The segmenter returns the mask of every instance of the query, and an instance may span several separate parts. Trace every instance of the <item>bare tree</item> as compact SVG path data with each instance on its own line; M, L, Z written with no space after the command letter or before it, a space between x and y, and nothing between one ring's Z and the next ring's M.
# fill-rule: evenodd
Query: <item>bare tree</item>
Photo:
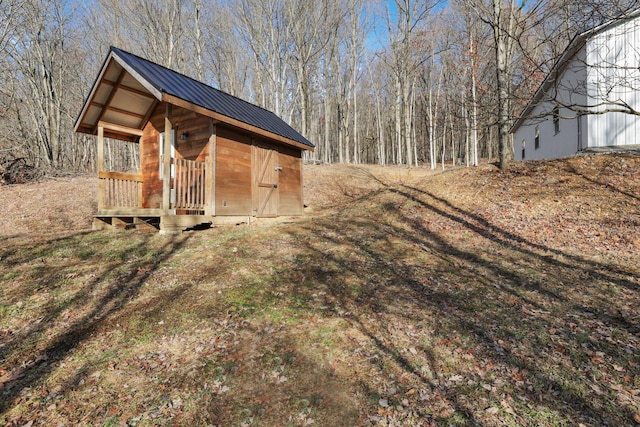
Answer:
M422 40L425 35L424 27L432 9L436 6L437 2L407 0L394 0L395 13L387 12L387 22L389 38L389 49L387 57L393 71L396 94L394 106L395 120L395 140L397 144L397 162L412 165L417 161L415 157L415 142L412 137L413 116L415 106L413 102L417 73L422 63L428 59L429 52L425 55Z
M93 22L87 23L92 27L94 32L93 37L98 37L103 46L114 45L142 56L162 65L193 76L196 73L193 65L191 52L187 53L189 39L187 29L191 30L195 28L192 19L195 7L192 2L181 0L164 0L156 1L132 0L124 1L94 0L89 9Z
M72 29L71 15L74 11L61 1L49 2L34 0L22 2L19 14L19 23L14 30L14 34L7 42L6 50L7 60L7 70L13 75L12 84L4 86L1 90L10 89L12 93L5 92L3 98L11 98L18 125L26 144L30 144L29 151L36 165L51 168L59 168L65 165L66 148L70 141L71 135L65 132L73 114L69 112L69 108L75 105L69 96L68 85L73 75L74 54L68 50L73 44L71 39Z
M238 0L235 10L238 28L244 42L248 47L253 57L253 69L256 79L254 89L257 95L256 100L259 104L281 116L285 110L291 113L291 75L288 65L291 52L290 41L287 37L284 4L282 0Z
M493 35L493 46L495 62L496 103L497 113L496 122L499 153L499 166L504 169L513 158L509 129L513 119L513 101L514 95L513 82L515 68L514 55L524 33L541 22L536 19L532 25L530 19L538 16L539 11L546 5L546 0L536 0L530 4L523 0L493 0L489 2L474 0L462 0L462 3L474 10L479 19L491 28Z
M352 113L352 124L353 158L354 163L361 163L361 142L359 134L358 87L358 82L361 76L360 66L364 53L364 43L369 31L370 24L367 12L364 8L365 0L348 0L348 20L350 28L349 36L347 41L349 49L349 87L348 108Z
M0 56L1 54L3 59L6 55L6 47L12 37L14 37L18 29L19 14L23 6L24 0L0 0Z
M515 116L527 102L574 35L626 10L635 0L460 0L439 6L437 18L433 20L436 1L401 0L377 3L360 0L321 0L311 3L301 0L161 0L150 2L139 0L0 0L0 74L4 82L0 90L0 150L18 151L43 167L86 167L92 160L91 144L74 142L81 137L71 134L72 123L110 45L115 45L275 111L318 145L313 157L322 161L395 163L415 166L420 161L456 164L462 156L468 165L476 165L480 156L492 156L499 146L501 167L509 163L512 152L508 130ZM629 78L631 65L617 63L601 74L604 80L623 82L629 92L640 85ZM621 97L594 112L617 111L638 115L637 107ZM581 115L594 106L558 98L557 104ZM114 165L132 156L129 148L113 157ZM379 41L372 44L371 30L379 31ZM372 26L374 18L383 25Z
M296 96L299 100L300 112L300 130L303 135L307 135L311 121L312 89L312 77L317 69L317 61L323 53L331 38L336 38L338 27L342 24L343 16L340 6L336 1L328 0L319 0L312 2L301 0L290 0L285 2L285 18L287 26L287 32L286 37L291 48L291 54L288 58L296 78Z

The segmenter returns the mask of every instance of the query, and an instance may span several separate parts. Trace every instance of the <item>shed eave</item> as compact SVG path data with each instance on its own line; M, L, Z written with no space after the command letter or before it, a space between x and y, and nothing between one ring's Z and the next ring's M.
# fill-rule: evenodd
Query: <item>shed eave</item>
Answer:
M74 133L86 133L93 134L93 132L86 132L86 129L81 130L81 128L87 128L87 126L83 124L83 120L91 103L91 101L94 97L103 78L108 66L109 61L113 58L114 53L110 52L107 56L103 62L101 69L96 78L87 97L84 102L80 112L78 116L74 125Z
M96 135L99 120L132 129L136 128L141 129L145 126L154 110L160 102L185 108L242 130L300 150L314 150L314 145L306 138L272 112L214 88L180 73L114 47L111 47L74 127L75 131ZM147 99L141 102L140 97Z
M145 79L117 55L117 52L111 51L107 56L84 104L74 126L74 132L96 135L97 131L98 121L109 121L116 125L132 128L143 128L150 113L162 97L162 93ZM150 105L134 107L125 110L111 106L112 97L122 90L131 93L136 93L140 96L148 97ZM127 73L140 84L141 89L132 88L107 79L106 76L113 64L120 67L122 73ZM99 91L106 86L111 86L109 97L106 103L102 104L95 101ZM87 117L90 113L90 107L100 108L97 119ZM108 109L111 114L121 115L120 119L107 120L103 118ZM126 123L130 120L123 119L127 117L139 117L139 123Z
M158 100L162 100L162 89L157 88L146 79L136 70L132 67L125 61L119 57L116 53L112 52L113 57L116 61L120 65L130 74L141 84Z
M270 139L302 150L314 151L315 147L300 142L250 124L246 123L242 121L211 110L176 96L163 92L162 101L166 102L170 104L182 107L211 118L218 121Z

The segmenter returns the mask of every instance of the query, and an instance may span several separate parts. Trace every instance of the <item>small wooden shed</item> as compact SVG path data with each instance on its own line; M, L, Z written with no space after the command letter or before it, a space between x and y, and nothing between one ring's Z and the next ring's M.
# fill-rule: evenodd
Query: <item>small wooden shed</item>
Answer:
M94 229L152 223L165 232L176 232L205 223L236 222L252 217L296 216L303 214L302 154L304 150L313 150L313 144L273 113L169 69L112 46L75 123L75 131L97 136L98 210L94 220ZM105 137L138 143L140 169L135 173L104 170L104 141Z

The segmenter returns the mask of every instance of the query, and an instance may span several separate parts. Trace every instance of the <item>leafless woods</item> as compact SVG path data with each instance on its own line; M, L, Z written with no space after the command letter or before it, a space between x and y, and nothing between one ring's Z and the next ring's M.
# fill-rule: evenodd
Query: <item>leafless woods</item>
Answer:
M94 144L90 137L73 133L73 123L109 45L120 47L276 112L318 146L309 161L416 165L421 162L434 167L477 164L479 158L499 157L500 163L508 163L512 151L508 136L509 125L576 32L630 8L634 2L593 0L459 0L441 4L436 0L391 0L375 2L359 0L160 0L151 2L144 0L0 0L0 162L7 164L19 158L41 169L91 170L94 166ZM110 153L109 162L135 165L137 149L133 146Z

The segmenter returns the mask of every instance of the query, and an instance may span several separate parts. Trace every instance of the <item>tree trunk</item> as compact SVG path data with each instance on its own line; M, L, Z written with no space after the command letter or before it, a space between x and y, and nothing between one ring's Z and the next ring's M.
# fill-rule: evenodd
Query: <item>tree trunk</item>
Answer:
M501 8L500 0L493 0L494 25L493 27L495 43L497 86L498 108L497 127L499 155L499 167L504 170L513 159L513 153L510 146L509 139L510 105L510 82L509 73L511 54L510 38L512 35L510 31L513 20L512 18L513 14L512 10L506 11ZM504 22L504 13L509 13L509 22ZM509 25L508 29L503 25Z

